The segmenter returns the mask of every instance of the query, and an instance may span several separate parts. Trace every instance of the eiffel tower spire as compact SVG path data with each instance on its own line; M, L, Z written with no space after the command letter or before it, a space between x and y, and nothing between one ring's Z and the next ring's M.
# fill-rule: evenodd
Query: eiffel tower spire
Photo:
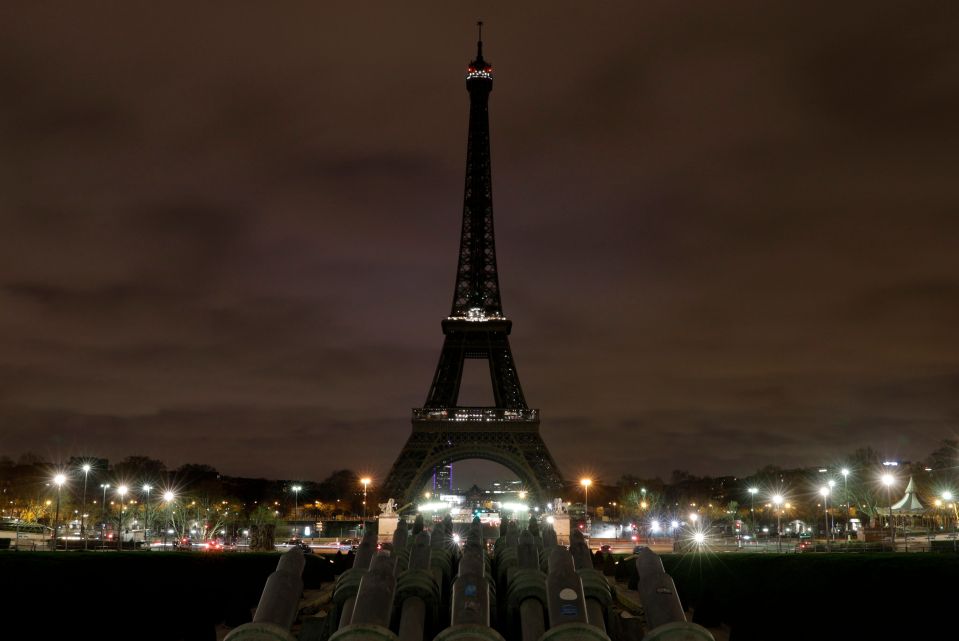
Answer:
M470 110L462 229L456 283L450 317L478 319L503 317L496 262L493 218L488 99L493 86L492 66L483 59L480 21L480 39L477 43L477 55L467 68L466 84L470 99Z

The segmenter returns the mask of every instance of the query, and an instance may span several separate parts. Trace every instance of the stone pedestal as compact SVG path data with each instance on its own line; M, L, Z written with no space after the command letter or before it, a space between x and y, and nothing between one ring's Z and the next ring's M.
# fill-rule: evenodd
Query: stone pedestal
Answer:
M568 514L554 514L552 526L555 531L557 538L557 544L564 546L570 546L571 528L571 522Z
M399 520L399 516L394 514L395 515L380 515L378 518L378 543L391 542Z

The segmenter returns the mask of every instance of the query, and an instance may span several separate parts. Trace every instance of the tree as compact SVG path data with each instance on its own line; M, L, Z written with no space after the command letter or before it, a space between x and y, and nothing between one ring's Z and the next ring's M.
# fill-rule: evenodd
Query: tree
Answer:
M160 478L166 470L166 466L162 461L139 455L135 455L128 457L114 465L113 472L116 478L131 481L142 481L146 482L153 481Z
M272 551L274 548L274 542L276 523L276 516L274 511L265 506L260 506L251 512L249 526L250 538L250 551Z

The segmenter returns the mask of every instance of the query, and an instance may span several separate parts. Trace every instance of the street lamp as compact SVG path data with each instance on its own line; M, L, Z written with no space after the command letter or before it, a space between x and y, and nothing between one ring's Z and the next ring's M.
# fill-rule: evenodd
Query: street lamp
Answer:
M829 539L829 525L828 502L828 497L830 493L830 488L826 486L820 487L819 493L823 496L824 514L826 533L825 531L826 536L827 544Z
M588 534L590 530L590 522L588 510L588 489L592 482L590 478L583 478L580 482L584 489L584 509L585 517L586 533Z
M752 533L754 540L756 537L755 517L754 508L754 497L759 492L758 488L754 487L749 487L748 491L750 495L750 501L751 527Z
M163 500L167 503L168 517L168 522L172 522L172 506L175 496L173 492L168 490L163 493ZM168 531L170 523L164 527L164 548L166 545L166 540Z
M783 502L783 497L778 494L772 497L772 501L777 508L777 548L778 552L782 552L781 541L781 506Z
M371 482L371 479L369 477L365 477L360 480L364 488L363 503L363 513L364 529L367 516L367 496L368 486Z
M892 550L895 553L895 532L893 523L892 502L891 487L896 479L890 474L884 474L882 477L882 483L887 487L887 496L889 504L889 525Z
M124 498L128 491L128 487L125 485L120 485L117 489L117 493L120 497L119 504L118 527L117 538L118 550L122 550L122 520L124 507L123 502Z
M298 493L303 488L299 485L294 485L290 488L293 491L295 500L294 505L294 517L293 538L296 538L297 530L296 521L297 523L298 497Z
M59 518L60 501L62 485L66 482L66 478L64 474L60 473L54 477L54 482L57 486L57 494L56 513L54 523L53 535L54 551L57 547L57 533Z
M952 492L948 491L944 491L942 494L942 499L947 502L954 500ZM953 539L954 549L954 553L956 550L957 543L956 538L956 529L958 524L956 519L954 518L953 522L954 524L954 535ZM955 516L956 509L956 505L954 502L949 504L953 507L954 515Z
M842 468L841 473L844 479L844 498L846 506L846 520L847 542L850 538L849 529L849 523L851 511L850 510L850 504L848 490L848 477L851 471L847 468Z
M110 487L110 483L101 483L100 486L103 493L101 505L101 544L102 546L105 538L106 514L105 510L106 506L105 500L106 490Z
M834 515L831 519L829 530L830 534L830 538L834 541L835 519ZM831 495L836 483L834 479L829 479L827 483Z
M88 541L85 535L85 508L87 489L88 475L91 469L91 464L82 464L82 470L84 473L84 483L83 496L81 510L81 519L80 530L81 536L84 540L84 549L87 549L88 545Z
M147 545L147 537L148 535L150 522L149 521L150 493L153 487L149 484L145 484L141 487L146 494L146 498L144 506L144 545Z

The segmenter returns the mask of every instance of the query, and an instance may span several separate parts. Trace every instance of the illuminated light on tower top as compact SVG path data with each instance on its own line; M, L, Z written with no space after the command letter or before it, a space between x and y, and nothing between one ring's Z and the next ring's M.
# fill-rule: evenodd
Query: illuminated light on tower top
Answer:
M483 79L492 81L492 66L483 59L482 52L482 21L477 23L479 31L479 36L477 44L477 56L475 60L470 63L467 69L467 81L474 79Z

